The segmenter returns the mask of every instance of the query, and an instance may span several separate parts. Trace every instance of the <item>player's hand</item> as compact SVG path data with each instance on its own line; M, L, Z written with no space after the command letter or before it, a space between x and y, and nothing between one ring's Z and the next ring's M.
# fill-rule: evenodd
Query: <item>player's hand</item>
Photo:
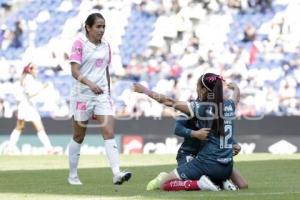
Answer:
M238 87L236 83L230 82L232 83L228 83L227 86L229 89L234 89Z
M201 140L207 140L209 132L211 129L209 128L202 128L196 131L193 130L191 133L191 136L194 138Z
M99 86L92 82L91 81L88 85L90 89L91 89L93 93L98 95L103 94L103 91Z
M148 89L142 85L138 83L134 83L132 88L134 92L141 93L146 93L144 92L148 90Z
M237 155L237 153L238 155L241 150L241 146L238 144L234 144L233 147L233 156Z

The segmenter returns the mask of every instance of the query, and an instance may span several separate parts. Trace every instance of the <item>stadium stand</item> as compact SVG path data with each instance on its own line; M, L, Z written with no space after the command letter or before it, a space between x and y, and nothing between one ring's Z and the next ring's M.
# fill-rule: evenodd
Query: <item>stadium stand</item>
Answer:
M226 80L237 82L241 88L242 96L238 114L254 116L263 115L275 115L279 116L300 115L300 69L299 65L300 43L298 23L300 3L292 0L230 1L170 0L94 1L82 1L78 0L66 1L60 0L26 1L21 3L17 1L1 0L0 20L0 99L1 117L11 117L16 110L18 95L18 80L23 67L30 61L37 63L40 69L39 78L50 85L36 101L38 107L43 117L68 117L68 100L72 80L68 63L68 55L73 38L82 30L82 21L90 12L99 11L103 14L107 22L106 38L111 44L113 56L112 70L113 84L113 97L115 101L117 115L124 116L152 116L157 117L174 114L172 110L163 107L143 96L132 93L130 89L132 82L140 81L152 89L183 100L194 98L195 93L193 88L200 74L210 71L221 74Z

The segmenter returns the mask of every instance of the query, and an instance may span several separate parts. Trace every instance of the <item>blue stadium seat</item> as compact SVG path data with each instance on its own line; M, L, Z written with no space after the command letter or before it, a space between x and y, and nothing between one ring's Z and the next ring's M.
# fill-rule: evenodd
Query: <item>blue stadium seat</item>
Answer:
M296 94L296 98L298 98L299 100L300 96L300 84L297 85Z
M131 55L134 54L141 55L147 47L147 43L148 43L152 36L151 35L154 29L154 23L156 22L157 18L155 15L146 13L138 10L134 8L132 8L131 14L128 20L128 26L126 27L124 36L122 38L122 43L120 49L120 53L122 56L122 61L124 65L128 64L131 58Z

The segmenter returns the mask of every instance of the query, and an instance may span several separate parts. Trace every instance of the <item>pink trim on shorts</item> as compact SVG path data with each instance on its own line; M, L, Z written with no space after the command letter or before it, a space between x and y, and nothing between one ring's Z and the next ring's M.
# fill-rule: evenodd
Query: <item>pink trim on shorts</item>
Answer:
M87 106L85 102L76 102L76 110L84 111L87 110Z

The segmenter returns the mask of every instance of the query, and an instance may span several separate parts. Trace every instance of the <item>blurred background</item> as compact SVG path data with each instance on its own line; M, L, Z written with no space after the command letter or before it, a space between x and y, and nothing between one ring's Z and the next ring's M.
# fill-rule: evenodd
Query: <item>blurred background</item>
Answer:
M163 122L156 121L154 126L159 126L169 122L165 117L174 116L174 110L166 108L146 97L132 92L130 88L133 82L141 82L153 90L184 101L195 98L196 82L200 75L206 72L221 74L227 82L236 82L239 86L242 94L237 113L240 118L263 119L256 122L240 120L237 135L245 135L239 139L250 145L264 138L269 140L263 144L261 151L269 151L268 147L284 137L284 145L296 152L300 144L298 123L300 111L300 28L298 20L300 16L300 0L83 0L0 0L0 122L5 128L0 130L4 141L13 129L18 100L19 79L24 66L30 62L37 64L39 72L38 76L39 80L50 85L36 99L35 104L44 120L49 134L60 133L60 130L53 130L47 125L52 123L56 126L64 126L61 120L55 125L55 119L69 120L69 98L72 81L68 59L74 37L81 32L85 18L94 11L101 12L106 20L105 38L110 42L112 50L112 95L116 108L116 116L121 119L144 118L149 121L144 124L131 119L132 123L138 123L141 127L124 131L130 124L116 123L117 134L141 134L145 129L154 127L146 125L153 119L163 119ZM147 133L142 139L161 131L165 138L172 135L172 123L170 123L170 129ZM64 128L64 133L72 131ZM149 140L157 140L152 136ZM275 140L275 135L279 135Z

